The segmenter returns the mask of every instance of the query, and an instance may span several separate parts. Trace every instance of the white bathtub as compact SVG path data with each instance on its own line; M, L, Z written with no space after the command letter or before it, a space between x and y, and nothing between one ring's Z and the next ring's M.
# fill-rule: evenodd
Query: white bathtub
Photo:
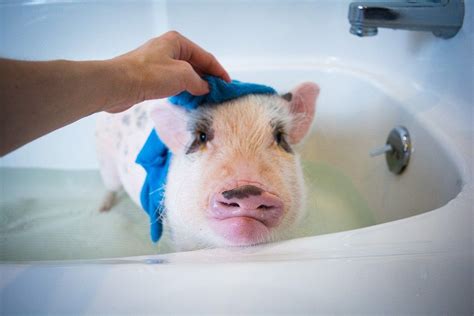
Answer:
M0 55L21 58L105 58L131 48L147 38L168 28L177 28L214 52L223 62L235 78L269 84L282 91L301 81L310 80L320 83L322 91L312 135L302 149L304 158L327 165L345 175L367 203L375 225L362 228L301 238L251 248L217 249L178 253L89 260L6 262L0 265L1 314L28 313L76 314L237 313L265 314L362 313L430 313L473 314L473 251L472 236L473 214L473 95L467 90L472 84L472 59L468 59L473 42L472 19L466 18L466 25L456 39L445 41L420 33L386 31L373 38L358 39L350 35L345 17L348 2L312 1L286 2L257 1L250 6L249 2L184 1L143 3L121 2L42 3L29 1L22 5L0 4L1 19L6 26L0 34ZM1 166L87 169L96 167L93 149L93 116L42 138L3 158ZM369 158L369 150L384 143L391 128L401 124L408 128L413 138L415 151L406 172L399 177L388 172L383 157ZM211 16L214 23L226 22L227 29L209 31ZM468 0L466 13L471 16L471 4ZM2 176L2 185L7 185L8 179Z

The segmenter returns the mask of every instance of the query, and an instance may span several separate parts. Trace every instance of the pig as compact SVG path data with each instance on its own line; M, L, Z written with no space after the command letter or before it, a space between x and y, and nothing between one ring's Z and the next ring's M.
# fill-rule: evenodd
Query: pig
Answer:
M177 250L190 250L208 247L250 246L289 238L304 216L305 188L299 155L294 151L294 145L301 142L310 129L313 121L319 88L315 83L305 82L283 95L248 95L216 105L204 105L190 111L162 100L145 101L120 114L105 114L98 119L96 135L100 171L105 186L109 192L100 210L108 210L113 206L117 192L123 188L135 203L140 206L140 192L146 176L144 169L134 161L153 127L173 154L167 177L164 196L163 227Z

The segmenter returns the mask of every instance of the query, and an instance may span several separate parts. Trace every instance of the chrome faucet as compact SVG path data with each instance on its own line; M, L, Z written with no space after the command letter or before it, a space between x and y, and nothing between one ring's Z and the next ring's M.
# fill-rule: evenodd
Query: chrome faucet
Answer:
M439 0L436 2L428 2L425 0L410 0L406 2L354 2L350 4L348 17L351 25L350 32L355 35L362 37L377 35L377 27L421 31L431 31L436 37L449 38L455 36L462 26L464 17L464 0Z

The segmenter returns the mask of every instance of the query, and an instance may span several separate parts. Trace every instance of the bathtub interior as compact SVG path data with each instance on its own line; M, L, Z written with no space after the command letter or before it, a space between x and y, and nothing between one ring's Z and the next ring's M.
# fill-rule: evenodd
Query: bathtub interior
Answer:
M248 80L255 80L269 83L283 91L305 80L315 81L320 84L321 90L312 131L300 148L302 160L311 165L315 164L327 166L342 174L366 202L375 223L379 224L416 215L441 207L457 196L464 184L462 165L457 157L455 148L450 147L450 141L437 131L437 128L420 118L420 113L442 101L421 95L419 91L407 87L393 86L385 78L347 67L332 65L318 65L313 67L320 67L319 71L313 71L311 65L304 64L291 71L275 68L248 75ZM413 144L413 153L407 168L400 176L389 172L384 156L370 157L369 151L386 143L387 137L391 129L402 124L409 130ZM318 176L307 172L311 178L308 182L316 181L313 190L318 186ZM246 79L247 75L242 72L241 77ZM341 184L334 187L338 189L344 186ZM318 208L316 203L312 208Z
M268 84L282 92L307 79L319 83L322 90L312 132L300 148L308 189L308 215L295 237L320 235L379 224L420 214L444 206L462 190L464 172L448 139L422 118L423 110L435 108L444 101L428 92L441 87L453 95L464 95L460 82L470 82L472 76L463 63L470 56L462 41L434 42L430 34L382 31L375 38L359 39L349 34L346 18L348 1L253 1L250 10L248 1L140 1L104 1L7 1L0 3L0 20L5 27L0 27L0 56L35 60L63 58L76 60L109 58L120 54L169 29L178 29L220 57L234 78ZM102 214L96 211L104 192L97 169L93 143L94 116L82 120L42 138L1 159L0 179L2 191L0 206L0 260L14 261L104 258L171 252L166 239L155 245L149 241L147 216L124 195L111 213ZM388 172L384 157L371 158L368 152L384 143L390 130L400 124L406 126L412 135L415 151L406 172L399 177ZM447 44L450 51L467 58L446 62L444 53ZM408 82L400 88L394 74L399 73ZM445 81L442 74L460 79ZM456 37L462 39L467 31ZM325 17L331 11L331 20ZM214 25L227 25L220 29ZM241 22L245 13L246 23Z
M401 103L402 96L394 97L387 87L383 87L365 74L331 66L305 64L293 66L273 65L261 70L234 70L231 74L239 79L270 84L281 92L286 92L298 83L308 80L316 82L322 87L312 130L304 142L296 148L300 154L308 190L306 216L292 238L325 234L365 227L416 215L441 207L455 197L463 187L460 168L448 149L409 109L410 105ZM1 260L10 261L83 259L107 258L172 252L167 233L157 245L149 241L148 218L124 193L116 207L106 214L97 211L105 192L97 170L71 170L24 168L1 168L3 195L1 202ZM415 150L407 170L400 176L389 172L383 157L369 157L370 150L384 143L390 129L397 125L406 125L412 136Z

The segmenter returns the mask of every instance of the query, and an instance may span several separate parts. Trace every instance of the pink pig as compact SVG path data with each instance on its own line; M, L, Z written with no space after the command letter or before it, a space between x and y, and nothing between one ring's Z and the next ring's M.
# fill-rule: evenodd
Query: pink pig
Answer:
M190 112L161 100L146 101L121 114L106 114L99 119L97 131L97 147L102 177L105 185L110 192L105 200L102 211L112 207L115 194L122 186L136 203L140 206L140 192L146 175L141 166L134 162L150 131L154 127L161 139L173 153L165 190L163 226L170 234L176 249L187 250L218 246L248 246L287 238L304 215L305 190L302 171L298 154L291 147L300 142L310 129L313 120L319 88L316 84L307 82L300 85L285 95L249 95L214 106L202 106Z

